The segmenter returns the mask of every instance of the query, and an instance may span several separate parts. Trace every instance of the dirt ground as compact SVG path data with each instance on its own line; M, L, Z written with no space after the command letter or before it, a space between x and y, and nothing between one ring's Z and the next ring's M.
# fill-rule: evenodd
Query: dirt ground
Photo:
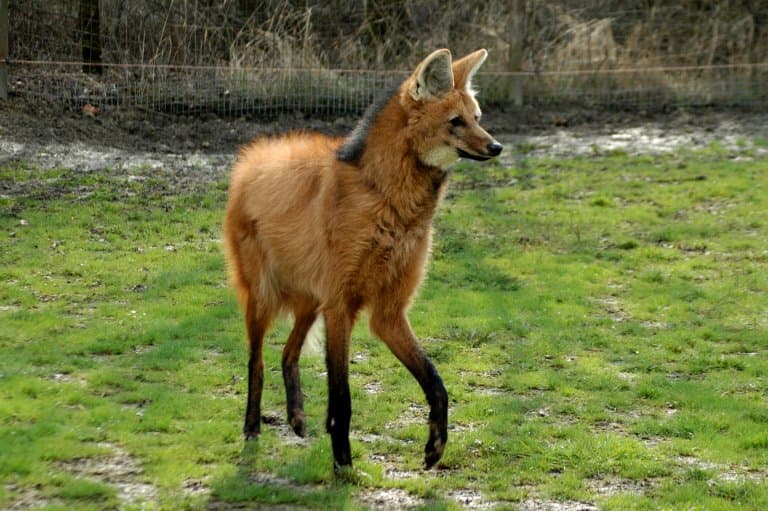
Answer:
M105 168L126 169L139 166L161 169L176 175L180 182L218 179L226 173L239 146L258 135L279 133L292 129L316 130L338 135L348 132L356 122L356 118L319 119L298 115L290 115L268 120L245 118L227 119L213 115L191 116L174 116L145 111L126 111L115 109L93 115L16 97L0 103L0 164L22 160L44 167L65 167L89 171ZM620 150L630 154L656 153L676 150L681 147L700 148L716 143L739 153L752 149L757 156L768 155L768 112L750 112L741 110L681 109L662 114L593 111L586 108L563 111L549 111L530 108L516 109L486 107L483 123L506 147L501 160L506 164L514 164L517 160L534 157L568 157Z

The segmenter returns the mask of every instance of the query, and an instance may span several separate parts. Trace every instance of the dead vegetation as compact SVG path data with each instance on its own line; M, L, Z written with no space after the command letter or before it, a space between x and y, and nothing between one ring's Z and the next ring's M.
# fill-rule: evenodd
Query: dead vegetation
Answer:
M451 46L457 54L483 46L498 57L487 63L494 71L510 71L511 63L527 70L589 70L625 67L742 64L763 62L768 52L767 26L768 6L744 2L639 2L623 0L599 0L586 6L561 0L496 2L453 2L400 0L395 2L335 0L319 3L284 0L252 1L218 0L207 2L165 2L149 0L128 3L109 0L100 3L104 62L140 63L172 65L211 65L307 68L388 69L408 65L436 47ZM78 28L78 2L22 0L11 5L12 55L18 58L80 58L78 45L48 46L46 55L40 42L81 42L84 32ZM517 64L497 56L520 52ZM37 16L21 16L25 11Z
M493 80L480 80L486 100L517 103L592 102L649 107L661 102L683 104L759 104L766 102L764 83L768 50L768 5L751 2L641 2L622 0L599 0L585 5L562 0L493 2L441 2L434 0L296 2L288 0L216 0L208 2L173 2L149 0L128 3L109 0L100 3L101 61L126 67L109 68L109 83L78 81L63 88L73 95L104 98L141 95L140 105L176 111L191 103L204 105L193 111L246 110L248 98L260 102L280 92L292 100L274 107L283 110L361 109L385 80L360 74L360 70L387 72L407 68L437 47L449 47L458 55L485 46L492 56L483 71L494 74ZM86 35L80 27L77 2L22 0L10 5L12 59L79 62ZM16 91L62 88L62 84L46 84L44 79L25 76ZM207 66L193 72L185 66Z

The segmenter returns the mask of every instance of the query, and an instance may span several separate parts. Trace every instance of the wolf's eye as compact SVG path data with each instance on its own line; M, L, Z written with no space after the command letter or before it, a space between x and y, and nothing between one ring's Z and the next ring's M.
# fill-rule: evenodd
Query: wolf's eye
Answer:
M455 127L465 126L467 124L466 123L462 117L458 116L457 116L450 119L450 124Z

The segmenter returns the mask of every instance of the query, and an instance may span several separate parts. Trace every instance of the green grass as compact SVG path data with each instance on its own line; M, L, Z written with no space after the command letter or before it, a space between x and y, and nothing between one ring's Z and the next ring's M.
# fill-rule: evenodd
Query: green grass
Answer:
M466 495L512 509L525 502L590 501L601 509L758 510L768 508L768 356L768 173L765 159L735 159L720 147L706 151L655 157L619 154L569 160L530 160L515 167L460 165L438 218L430 273L409 317L444 379L451 399L449 444L438 470L420 471L427 411L417 383L360 321L354 332L351 372L354 473L334 479L324 422L326 391L323 357L309 352L301 359L310 437L303 442L292 437L284 421L280 350L291 324L283 320L267 339L264 413L272 419L258 441L244 445L240 433L245 397L246 350L241 315L227 287L219 230L226 196L226 182L182 186L160 170L133 169L130 176L111 171L84 173L68 169L40 169L22 163L0 168L0 179L9 191L0 202L0 508L24 501L52 509L223 509L262 505L301 509L363 509L374 505L377 491L396 503L432 509L457 509ZM89 470L89 462L113 468Z

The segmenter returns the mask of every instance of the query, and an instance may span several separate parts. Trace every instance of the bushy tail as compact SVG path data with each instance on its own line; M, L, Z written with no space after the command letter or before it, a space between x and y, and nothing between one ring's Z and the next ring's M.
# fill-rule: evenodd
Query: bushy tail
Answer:
M235 234L232 232L229 217L224 225L224 248L227 261L229 284L233 290L241 307L245 307L250 297L250 286L245 277L243 270L243 264L239 253Z

